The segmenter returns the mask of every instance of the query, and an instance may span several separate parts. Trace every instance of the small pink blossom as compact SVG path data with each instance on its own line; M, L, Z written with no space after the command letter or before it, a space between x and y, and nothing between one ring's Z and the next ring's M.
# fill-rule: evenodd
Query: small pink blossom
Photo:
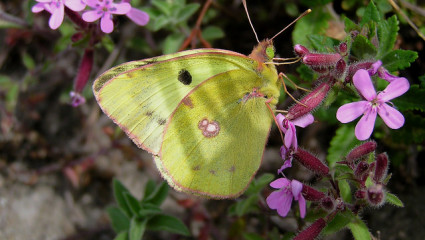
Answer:
M284 139L284 143L280 150L282 159L285 160L284 164L278 171L278 173L282 172L283 170L292 166L292 154L298 150L298 144L296 134L296 130L295 125L303 128L313 123L314 119L312 114L309 113L291 121L287 119L284 115L280 114L277 115L276 118L279 127L284 134L285 134Z
M301 217L304 218L306 213L306 204L305 199L302 194L303 184L296 180L289 180L285 178L280 178L270 183L270 186L274 188L279 190L273 192L267 197L266 201L268 205L271 209L276 209L279 215L283 217L287 216L288 213L291 207L292 201L293 199L298 201L299 205L300 213Z
M408 80L405 78L398 78L390 83L383 91L377 94L372 83L372 81L367 70L361 69L353 75L353 84L365 100L346 104L340 107L337 112L337 118L340 122L345 123L351 122L360 116L363 115L357 124L355 130L356 137L360 140L365 140L369 138L373 131L374 126L377 114L381 117L387 126L393 129L397 129L403 126L405 120L403 116L399 111L387 104L391 100L404 94L410 87Z
M131 5L126 2L115 3L111 0L86 0L88 6L89 6L93 9L85 12L82 16L83 20L87 22L93 22L100 19L100 26L102 31L106 33L110 33L114 30L114 25L112 19L113 15L123 15L128 13L131 9Z
M83 10L86 6L85 2L81 0L37 0L35 1L39 2L32 7L32 12L37 13L38 13L44 10L45 10L52 14L49 20L49 27L52 29L56 29L62 24L64 17L64 8L65 6L74 11L79 11Z
M131 9L126 15L128 18L138 25L142 26L146 25L149 21L149 15L145 12L135 8L131 8ZM123 0L123 2L131 3L130 2L130 0Z

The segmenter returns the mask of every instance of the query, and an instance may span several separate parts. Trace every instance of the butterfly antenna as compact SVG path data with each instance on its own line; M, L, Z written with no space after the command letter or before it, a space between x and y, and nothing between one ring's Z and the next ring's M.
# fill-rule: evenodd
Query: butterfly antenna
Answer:
M309 9L304 12L298 17L294 20L288 25L275 35L269 40L272 40L283 32L292 25L300 19L305 16L311 12L311 9Z
M255 35L256 39L258 43L260 42L254 27L251 20L248 12L246 0L242 0L243 5L247 15L250 25Z

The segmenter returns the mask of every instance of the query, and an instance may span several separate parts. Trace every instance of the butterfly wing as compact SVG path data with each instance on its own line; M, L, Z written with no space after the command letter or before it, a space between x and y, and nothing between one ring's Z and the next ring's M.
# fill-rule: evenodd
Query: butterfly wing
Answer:
M223 198L236 197L244 191L260 166L264 149L272 122L272 116L266 105L267 98L258 96L252 98L254 90L264 85L264 79L253 71L239 70L227 71L216 75L203 82L191 91L178 105L171 117L164 134L163 142L159 156L155 156L155 161L162 174L170 184L179 190L213 198Z
M163 132L171 115L183 98L200 83L215 75L232 70L252 67L253 60L241 54L229 51L216 49L196 49L144 60L125 63L111 69L100 76L94 82L93 89L96 99L104 112L140 147L154 154L158 154L162 143Z

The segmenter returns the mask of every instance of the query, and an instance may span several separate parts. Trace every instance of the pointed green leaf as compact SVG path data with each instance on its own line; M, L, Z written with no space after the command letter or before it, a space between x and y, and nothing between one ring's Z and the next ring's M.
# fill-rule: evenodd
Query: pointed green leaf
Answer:
M317 34L311 34L307 36L307 37L310 42L312 47L319 52L334 52L334 46L337 46L339 43L339 41L335 39L325 36Z
M158 215L149 219L147 226L148 230L159 231L166 231L186 236L190 236L190 233L188 229L184 223L180 220L172 216L166 215Z
M129 232L129 240L141 240L144 234L148 220L146 219L141 220L136 217L133 217L131 220Z
M402 201L395 195L390 193L386 193L386 202L393 205L400 207L404 207L404 205Z
M237 216L241 217L246 214L250 212L255 209L257 209L258 195L251 195L251 196L236 203L236 206L235 211Z
M209 41L219 39L224 37L225 35L224 31L220 28L216 26L209 26L202 30L202 36L205 40Z
M325 32L328 27L328 22L331 17L329 13L325 11L321 8L315 8L312 12L303 18L302 21L298 21L295 25L294 31L292 33L292 37L294 44L300 44L310 48L310 41L305 37L311 34L320 34Z
M155 188L149 195L145 195L145 197L143 200L144 203L149 203L153 204L157 206L160 206L164 200L165 200L168 195L168 191L169 189L168 185L164 180L160 185L155 187Z
M153 180L149 179L145 186L145 189L143 199L144 201L147 198L152 194L153 194L156 188L156 184Z
M130 208L127 203L126 199L124 195L127 193L130 194L129 190L118 180L117 179L113 179L113 189L114 195L118 205L125 214L129 217L133 216L132 215L132 212Z
M339 231L348 225L352 220L355 217L352 212L348 211L341 212L336 215L326 226L323 230L322 233L326 235L328 235L336 232Z
M376 56L377 52L376 48L365 36L361 35L357 35L355 39L352 44L352 48L351 53L359 59L372 59Z
M354 124L345 124L338 128L335 135L330 142L330 146L328 150L328 154L326 159L330 167L335 167L337 161L341 161L344 156L355 146L359 143L354 134Z
M152 0L151 4L160 10L164 15L169 16L171 15L172 6L170 5L168 1L156 0Z
M356 24L350 19L346 17L344 17L345 32L348 33L349 33L354 30L360 31L360 27Z
M340 180L338 181L338 185L340 192L340 194L343 200L348 203L351 202L352 197L351 188L347 180Z
M274 175L269 173L266 173L257 178L252 181L245 193L247 195L256 194L260 192L263 189L274 179Z
M201 4L196 3L192 3L185 6L178 12L177 21L178 22L185 22L199 9L200 5Z
M124 197L126 201L127 205L131 211L133 216L138 214L141 208L141 205L137 199L129 193L124 193Z
M370 2L365 10L363 14L362 19L360 23L360 26L363 26L370 21L375 21L376 23L380 23L381 19L380 14L372 0Z
M123 213L122 210L116 207L108 207L106 210L108 214L111 221L111 225L114 231L117 233L128 230L130 225L130 218Z
M368 229L368 228L364 222L358 218L357 217L354 221L348 224L348 227L351 231L355 240L371 240L371 235Z
M144 203L142 206L142 207L139 212L139 215L145 217L160 214L162 211L157 205L149 203Z
M175 33L177 34L172 34L167 36L165 40L164 39L163 52L164 54L168 54L177 52L179 48L182 44L184 40L185 36L179 33Z
M120 232L114 239L115 240L128 240L128 232L126 231L122 231L124 232Z
M393 16L385 21L380 22L382 23L378 26L378 31L379 45L378 54L377 58L380 58L388 52L392 50L394 46L399 28L398 26L398 22L397 18L394 14Z
M425 88L420 88L419 85L415 84L411 85L410 89L403 95L390 101L396 106L399 111L414 110L425 112Z
M397 49L389 52L381 59L383 63L383 65L388 71L393 72L393 71L405 69L405 68L410 67L410 63L415 61L418 56L418 53L414 51Z

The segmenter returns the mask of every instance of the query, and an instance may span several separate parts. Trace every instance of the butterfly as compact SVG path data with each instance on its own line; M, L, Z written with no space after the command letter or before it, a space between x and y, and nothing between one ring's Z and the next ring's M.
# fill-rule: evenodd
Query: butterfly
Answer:
M122 64L107 71L98 77L93 84L94 95L103 112L117 124L133 141L137 146L153 154L156 166L169 184L177 190L209 198L219 199L236 197L243 193L259 169L273 120L272 112L276 107L280 95L281 83L273 60L275 51L272 40L263 40L257 45L249 56L231 51L219 49L195 49Z

